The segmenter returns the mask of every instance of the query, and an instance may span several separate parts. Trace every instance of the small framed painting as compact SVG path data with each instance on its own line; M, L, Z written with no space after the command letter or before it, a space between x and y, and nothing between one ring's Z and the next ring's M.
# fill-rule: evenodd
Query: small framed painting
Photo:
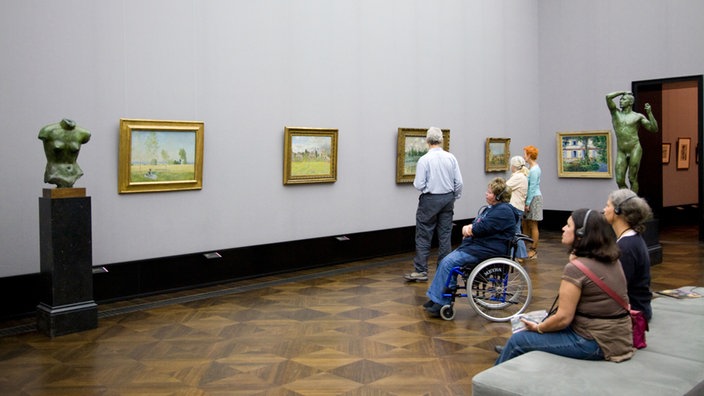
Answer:
M662 146L662 163L664 164L668 164L670 163L670 159L671 145L670 143L663 143Z
M677 153L676 170L688 170L690 166L690 154L691 138L677 138Z
M556 145L557 149L557 153L558 177L573 178L612 178L611 139L611 133L607 130L602 131L568 132L558 132Z
M326 128L285 127L284 158L284 172L283 185L318 183L332 183L336 181L337 171L337 152L338 130Z
M485 172L503 172L509 170L510 150L510 138L487 138L485 145Z

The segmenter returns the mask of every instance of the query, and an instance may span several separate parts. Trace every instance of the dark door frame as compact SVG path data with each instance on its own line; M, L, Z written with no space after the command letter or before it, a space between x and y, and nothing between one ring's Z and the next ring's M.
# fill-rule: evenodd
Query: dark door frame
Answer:
M702 159L704 135L703 76L698 75L680 77L657 79L632 82L632 91L636 99L634 110L643 113L643 107L646 102L652 103L656 119L662 120L661 107L656 104L661 101L662 86L669 83L695 81L698 88L698 102L697 106L698 112L698 143L694 152L698 171L698 197L697 216L699 228L699 239L704 241L704 184L702 180L704 173L704 163ZM650 166L644 164L648 169L641 168L640 175L647 174L649 179L655 183L659 183L659 190L652 185L648 192L647 181L645 185L646 189L643 195L655 204L653 208L656 215L662 211L662 167L659 161L648 161ZM649 137L641 133L641 139L644 146L648 144L659 153L661 148L662 138L661 134ZM639 177L643 188L643 178Z

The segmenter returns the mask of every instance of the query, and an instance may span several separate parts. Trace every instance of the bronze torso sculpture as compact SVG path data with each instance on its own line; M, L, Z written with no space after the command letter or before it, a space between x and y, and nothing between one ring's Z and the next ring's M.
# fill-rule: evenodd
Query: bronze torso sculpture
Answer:
M90 132L76 125L74 121L67 119L63 119L58 123L47 125L40 130L38 137L43 142L47 163L44 178L44 182L54 184L60 188L68 188L73 187L74 183L83 175L83 171L76 162L80 149L81 145L89 141L90 137Z

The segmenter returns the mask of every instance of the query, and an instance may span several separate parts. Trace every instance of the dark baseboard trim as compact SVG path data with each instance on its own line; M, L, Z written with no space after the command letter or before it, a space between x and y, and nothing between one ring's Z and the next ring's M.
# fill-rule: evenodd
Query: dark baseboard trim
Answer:
M683 205L667 207L662 207L660 215L660 222L663 226L674 225L697 225L700 218L700 210L697 205L692 204L688 205Z
M141 260L114 264L96 265L93 277L94 300L99 304L158 294L207 286L239 280L320 267L403 253L413 254L415 226L405 227L252 246ZM0 309L0 321L35 315L40 298L41 280L39 273L0 278L0 299L5 302ZM453 230L453 244L461 241L461 227L455 226ZM207 253L216 253L220 257L206 258ZM467 224L468 220L454 224Z
M544 210L544 220L540 222L539 228L541 229L553 231L561 231L572 211L570 210Z
M104 268L108 271L95 271L93 278L94 301L99 304L212 285L262 276L333 265L379 257L407 253L412 257L415 246L414 242L415 226L397 228L260 245L218 250L220 257L208 259L205 252L111 264L96 266ZM39 273L0 278L0 299L4 302L0 307L0 320L8 320L35 315L40 296L41 282ZM540 229L559 231L569 215L569 211L546 211ZM461 226L469 223L472 219L455 220L452 239L454 244L461 242Z
M332 236L243 247L169 257L150 259L104 266L108 272L94 275L94 286L95 300L101 302L109 302L131 297L148 295L210 285L262 276L320 267L382 256L408 252L414 249L414 227L393 229ZM207 253L216 253L221 257L207 258Z
M34 273L0 278L0 299L4 302L0 307L0 320L9 320L24 317L35 314L40 298L40 292L41 278L39 273Z

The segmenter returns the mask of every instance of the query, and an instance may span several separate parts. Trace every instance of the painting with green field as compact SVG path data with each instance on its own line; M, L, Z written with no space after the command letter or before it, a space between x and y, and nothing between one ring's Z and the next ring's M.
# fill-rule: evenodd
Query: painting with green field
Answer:
M404 161L404 172L407 174L415 174L418 160L425 154L428 152L428 146L424 136L408 136L405 140L405 145L404 150L405 154Z
M132 119L120 119L120 136L118 178L118 190L119 194L187 190L202 190L203 160L204 125L203 121L187 121Z
M325 182L334 182L336 178L337 131L333 129L311 128L293 128L285 127L284 184L320 183Z
M196 132L188 132L135 130L132 134L132 140L130 168L130 181L135 182L161 182L195 180L195 154Z
M291 149L292 147L291 176L303 176L326 175L330 173L331 153L331 138L326 136L292 136Z

